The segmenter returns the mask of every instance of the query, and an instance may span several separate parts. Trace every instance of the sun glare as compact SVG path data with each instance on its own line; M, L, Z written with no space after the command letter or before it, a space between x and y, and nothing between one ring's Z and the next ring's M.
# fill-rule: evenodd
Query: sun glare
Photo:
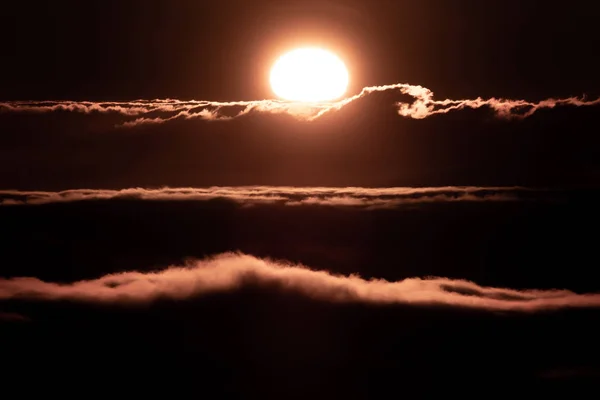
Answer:
M277 60L270 73L270 82L273 92L280 98L291 101L304 102L319 102L336 100L343 96L346 92L349 80L349 75L346 67L342 60L329 51L317 48L301 48L286 53Z

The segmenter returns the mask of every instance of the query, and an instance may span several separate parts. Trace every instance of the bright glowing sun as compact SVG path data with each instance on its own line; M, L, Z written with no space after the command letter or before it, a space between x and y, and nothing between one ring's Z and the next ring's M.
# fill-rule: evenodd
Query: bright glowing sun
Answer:
M270 73L270 82L273 92L280 98L291 101L306 102L318 102L335 100L343 96L347 89L349 76L346 66L334 53L318 48L300 48L286 53L277 60Z

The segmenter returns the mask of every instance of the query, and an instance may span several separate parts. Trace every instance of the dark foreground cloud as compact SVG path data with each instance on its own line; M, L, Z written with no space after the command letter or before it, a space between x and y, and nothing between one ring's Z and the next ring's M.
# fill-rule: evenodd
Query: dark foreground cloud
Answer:
M41 112L68 111L86 113L107 113L118 114L128 119L120 126L129 127L147 124L159 124L180 119L229 120L254 112L277 114L288 114L301 120L312 121L376 92L396 91L413 98L413 102L396 102L397 115L418 119L426 118L432 115L446 113L467 108L474 109L489 107L501 118L526 118L539 110L568 105L575 107L600 105L600 99L589 100L584 97L551 98L536 102L526 100L493 98L457 99L435 100L433 90L417 85L398 83L389 85L365 87L357 94L335 102L301 103L273 100L236 101L224 102L193 100L188 101L173 99L136 100L125 102L53 101L12 101L0 103L0 111L15 112Z
M488 388L504 387L522 392L528 382L549 392L549 382L577 384L598 379L597 310L587 299L576 306L578 296L562 291L529 292L481 287L468 282L445 280L408 280L404 282L368 282L356 277L344 277L238 254L228 254L153 274L127 273L67 284L45 283L31 279L16 284L10 290L19 291L18 296L0 301L0 309L30 317L30 322L6 321L0 325L0 343L6 370L4 388L29 382L63 382L66 376L79 383L110 390L133 389L139 395L166 389L174 397L196 393L212 398L337 398L352 399L383 398L401 384L403 394L428 399L437 388L448 395L446 382L463 387L476 382ZM43 391L65 390L55 385Z
M0 205L29 205L92 200L127 199L173 201L193 200L197 201L219 199L228 199L245 205L274 203L292 206L313 205L366 208L370 209L395 207L406 204L463 201L512 201L550 197L559 193L547 190L518 187L445 187L368 188L352 187L341 188L327 187L290 187L248 186L243 187L175 188L164 188L156 189L134 188L118 190L96 189L76 189L57 192L35 191L0 190Z
M483 287L469 281L440 278L416 278L393 282L375 279L365 280L355 275L347 276L333 275L325 271L315 271L302 266L256 258L248 255L228 253L201 261L193 261L182 267L170 267L157 273L127 272L107 275L97 279L87 280L65 284L42 281L36 278L20 277L0 280L0 300L40 300L55 301L60 300L105 303L143 303L164 298L182 300L218 292L234 291L250 284L266 288L275 287L316 299L333 302L361 302L382 304L441 305L479 310L530 312L567 308L595 308L600 306L600 294L578 294L565 290L516 290L501 288Z
M0 311L0 322L26 322L30 321L29 318L24 316L17 313L8 312L4 312Z

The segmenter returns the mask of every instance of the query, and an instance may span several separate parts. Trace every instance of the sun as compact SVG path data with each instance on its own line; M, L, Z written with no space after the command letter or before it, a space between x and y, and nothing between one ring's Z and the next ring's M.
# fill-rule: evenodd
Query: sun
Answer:
M296 49L282 55L275 63L270 72L270 82L273 92L279 97L285 100L300 102L318 102L331 101L341 98L346 92L349 81L349 73L343 61L331 52L320 48L309 47Z

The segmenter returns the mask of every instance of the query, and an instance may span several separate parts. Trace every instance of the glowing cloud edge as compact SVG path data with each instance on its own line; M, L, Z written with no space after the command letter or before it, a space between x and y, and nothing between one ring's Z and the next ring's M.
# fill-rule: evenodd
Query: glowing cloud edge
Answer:
M578 107L600 105L600 98L588 100L584 97L550 98L537 102L496 98L455 99L435 100L433 91L423 86L399 83L389 85L365 87L357 94L335 102L317 102L311 103L276 100L262 100L222 102L199 100L158 99L150 100L137 100L122 102L58 101L9 101L0 103L0 112L16 112L41 113L63 111L86 113L104 113L117 114L130 119L116 126L123 127L131 127L150 124L161 124L176 120L199 119L213 121L228 121L255 112L277 114L287 114L304 121L314 121L329 113L337 111L351 103L376 92L397 91L413 98L413 102L396 102L398 115L415 119L422 119L435 115L468 108L475 109L490 107L499 118L514 119L524 119L543 109L549 109L566 105Z

